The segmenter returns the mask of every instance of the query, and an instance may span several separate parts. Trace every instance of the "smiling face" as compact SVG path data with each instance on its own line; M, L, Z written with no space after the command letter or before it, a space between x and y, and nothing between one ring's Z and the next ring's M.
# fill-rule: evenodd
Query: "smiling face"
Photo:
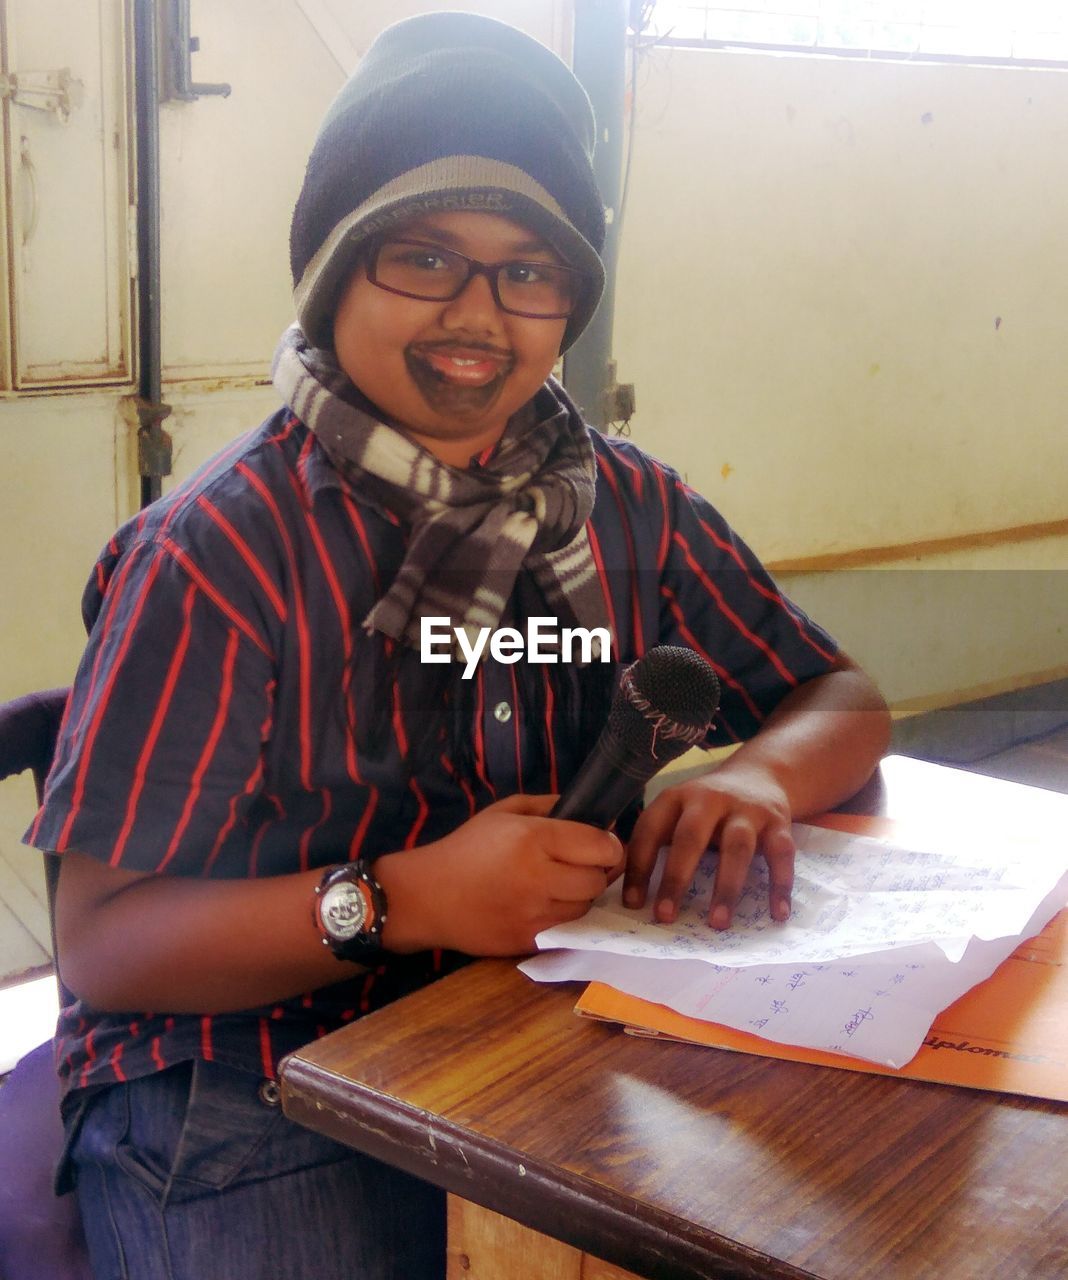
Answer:
M457 298L450 301L429 301L402 296L372 284L362 262L343 294L334 322L334 344L339 366L388 419L442 461L460 467L499 438L512 414L531 398L550 373L559 351L568 320L523 317L504 312L497 304L490 281L483 275L473 275ZM390 236L458 253L487 264L514 261L562 265L559 256L527 227L497 215L464 211L429 214L406 222Z

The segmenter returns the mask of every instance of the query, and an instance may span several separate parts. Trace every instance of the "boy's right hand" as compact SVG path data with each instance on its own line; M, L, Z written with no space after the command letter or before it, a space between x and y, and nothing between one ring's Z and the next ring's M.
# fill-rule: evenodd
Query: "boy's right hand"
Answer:
M404 953L439 946L481 956L527 954L534 950L534 936L552 925L580 918L622 869L625 855L619 839L612 833L575 822L547 817L558 797L515 795L485 808L447 836L428 845L377 859L374 871L390 902L382 942L388 950Z

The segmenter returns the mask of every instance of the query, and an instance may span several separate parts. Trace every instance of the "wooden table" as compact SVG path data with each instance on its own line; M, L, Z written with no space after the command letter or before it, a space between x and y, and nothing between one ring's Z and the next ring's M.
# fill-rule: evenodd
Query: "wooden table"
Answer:
M580 1020L571 1013L578 986L538 986L517 972L512 962L482 961L291 1056L282 1073L283 1105L288 1116L445 1187L450 1196L449 1280L614 1280L627 1274L697 1280L816 1276L826 1280L1017 1280L1068 1277L1068 1109L1057 1104L627 1037L614 1027ZM986 779L892 759L856 807L912 822L965 805L977 820L987 820L1006 798Z

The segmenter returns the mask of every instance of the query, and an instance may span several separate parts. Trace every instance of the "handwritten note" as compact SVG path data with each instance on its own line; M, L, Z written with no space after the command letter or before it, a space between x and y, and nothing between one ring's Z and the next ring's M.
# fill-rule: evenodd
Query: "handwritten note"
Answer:
M881 840L796 825L799 847L793 916L785 926L769 920L765 868L755 863L732 929L721 934L705 922L715 858L707 857L678 921L670 927L651 923L648 908L633 912L622 907L617 882L582 920L538 935L543 952L519 967L537 981L595 980L698 1018L755 1033L775 1042L847 1054L896 1068L913 1057L936 1014L995 970L1023 938L1037 933L1068 900L1068 848L1051 848L1048 840L944 842L937 850L906 849Z
M1007 849L1003 841L972 842L930 850L907 848L883 840L795 824L793 830L798 846L791 918L783 924L772 921L768 908L767 868L761 859L755 859L729 931L712 931L706 921L717 855L707 854L682 904L678 919L669 927L652 922L649 909L629 910L621 904L621 880L611 886L582 919L543 931L536 940L540 950L566 948L672 960L695 959L732 968L771 963L812 964L933 942L951 960L960 960L970 940L1018 935L1044 896L1068 869L1068 848L1055 849L1028 841Z

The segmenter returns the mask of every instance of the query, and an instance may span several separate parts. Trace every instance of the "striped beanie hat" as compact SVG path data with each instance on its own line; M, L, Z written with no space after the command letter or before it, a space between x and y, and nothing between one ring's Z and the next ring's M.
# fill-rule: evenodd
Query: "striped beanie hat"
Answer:
M473 14L445 12L422 15L394 24L377 38L328 111L313 147L291 225L291 265L298 322L313 346L332 347L334 314L366 240L414 216L434 212L466 210L498 214L529 226L557 251L565 263L588 274L590 283L566 327L562 348L570 346L592 318L603 288L604 206L593 175L594 117L587 95L566 64L546 47L507 24Z

